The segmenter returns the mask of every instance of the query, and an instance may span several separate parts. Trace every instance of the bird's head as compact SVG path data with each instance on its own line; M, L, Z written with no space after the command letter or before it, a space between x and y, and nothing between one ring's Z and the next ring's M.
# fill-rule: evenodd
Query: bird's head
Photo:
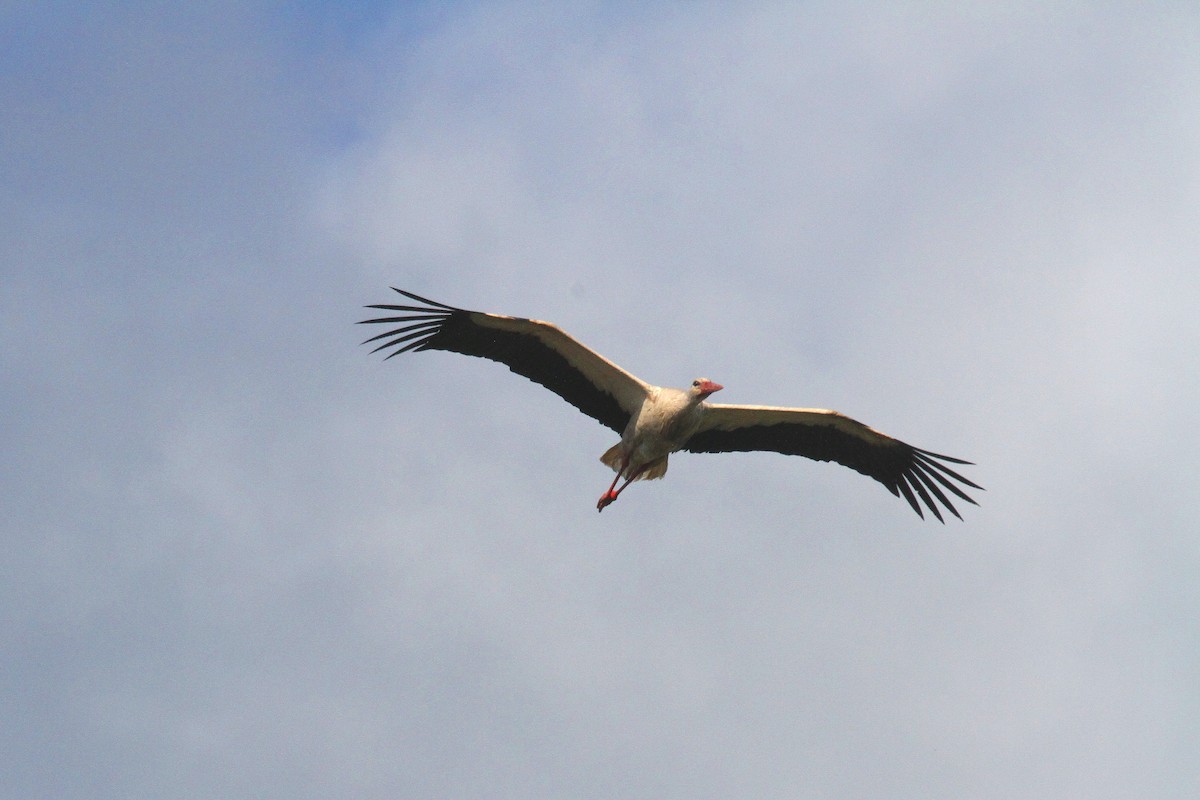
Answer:
M690 394L699 400L703 400L712 394L721 390L723 386L713 382L707 378L697 378L691 383Z

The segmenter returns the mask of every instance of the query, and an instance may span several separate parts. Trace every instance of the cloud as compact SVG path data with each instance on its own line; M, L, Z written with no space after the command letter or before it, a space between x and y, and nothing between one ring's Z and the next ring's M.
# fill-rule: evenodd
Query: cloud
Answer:
M1179 432L1198 395L1191 364L1196 292L1196 14L1181 9L942 12L884 7L716 8L377 7L347 16L298 4L280 9L141 10L120 14L5 12L15 36L3 87L1 363L5 417L3 639L11 664L0 685L11 710L0 766L19 795L303 796L1181 796L1196 788L1194 654L1193 447ZM878 486L846 469L764 454L675 457L666 480L637 486L601 516L590 509L609 478L597 460L612 435L541 389L485 362L429 352L381 363L356 346L358 305L384 301L389 283L463 306L550 319L650 381L671 384L709 373L733 401L834 407L915 444L978 461L969 474L989 488L960 524L924 524Z

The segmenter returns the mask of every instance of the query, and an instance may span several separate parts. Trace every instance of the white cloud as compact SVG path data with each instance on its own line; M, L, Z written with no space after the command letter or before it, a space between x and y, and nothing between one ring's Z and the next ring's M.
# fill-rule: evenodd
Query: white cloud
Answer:
M0 684L13 712L0 767L21 796L731 796L1184 796L1197 788L1195 650L1194 448L1181 432L1200 392L1192 375L1197 202L1195 13L1180 9L971 12L825 7L542 10L516 6L370 15L343 22L299 11L74 18L62 29L17 13L35 46L12 49L30 68L5 81L1 324L7 511L0 628L12 666ZM831 466L765 455L678 456L665 481L638 485L601 516L590 509L609 478L597 460L611 434L502 367L439 353L379 361L356 348L356 305L384 301L391 283L455 303L551 319L653 382L677 382L707 372L734 401L833 406L916 444L979 461L968 473L989 488L962 523L929 524L864 477Z

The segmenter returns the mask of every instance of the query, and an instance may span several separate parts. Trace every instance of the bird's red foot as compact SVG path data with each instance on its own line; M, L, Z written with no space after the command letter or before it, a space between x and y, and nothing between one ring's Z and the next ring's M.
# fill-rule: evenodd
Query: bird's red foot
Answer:
M597 511L602 511L607 506L617 499L617 493L611 491L611 490L604 493L599 499L597 506Z

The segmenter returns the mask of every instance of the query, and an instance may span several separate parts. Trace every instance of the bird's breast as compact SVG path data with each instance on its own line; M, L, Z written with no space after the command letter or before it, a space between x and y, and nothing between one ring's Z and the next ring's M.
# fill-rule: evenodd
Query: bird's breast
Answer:
M701 410L697 405L671 397L660 396L646 400L636 417L632 419L624 437L628 448L643 460L652 460L680 449L698 428L701 417Z

